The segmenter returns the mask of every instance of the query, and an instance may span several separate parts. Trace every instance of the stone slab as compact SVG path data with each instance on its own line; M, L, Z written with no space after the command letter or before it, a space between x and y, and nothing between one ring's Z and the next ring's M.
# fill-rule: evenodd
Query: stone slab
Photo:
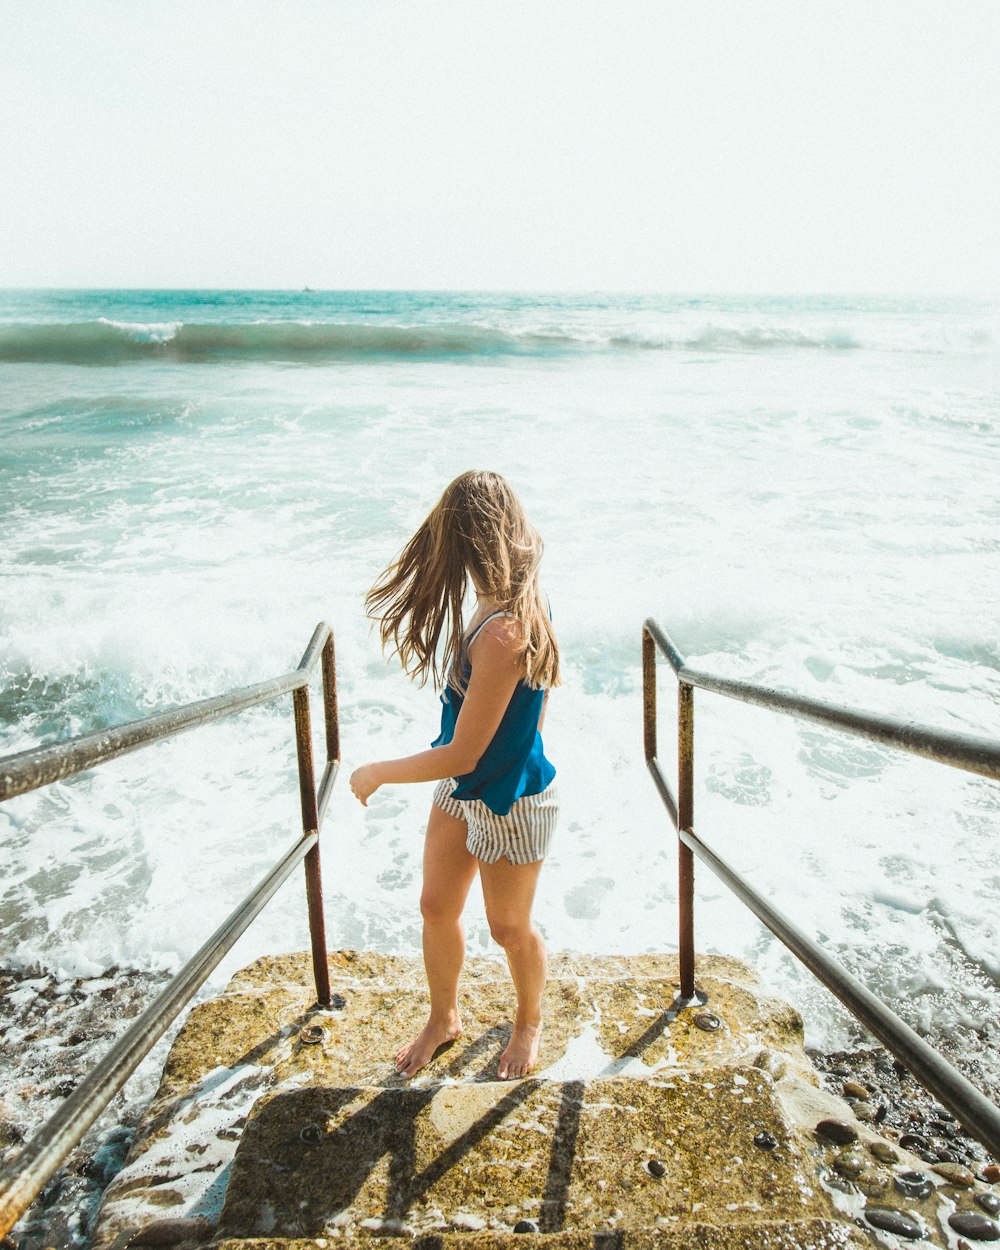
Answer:
M236 975L223 995L195 1006L172 1047L158 1092L142 1122L125 1165L105 1193L92 1250L105 1250L126 1233L159 1220L219 1219L241 1135L259 1100L278 1092L351 1087L370 1103L382 1092L415 1092L434 1101L436 1088L479 1087L469 1099L502 1100L519 1086L496 1083L496 1063L507 1041L513 995L503 959L471 958L462 976L465 1035L410 1083L396 1076L392 1063L397 1046L421 1027L428 1007L419 959L348 951L329 956L335 1006L320 1010L315 1003L308 953L260 959ZM764 995L752 971L735 959L709 956L697 960L697 980L720 1024L714 1032L696 1028L693 1009L675 1015L676 955L598 956L565 954L553 956L546 1003L546 1025L536 1078L563 1085L621 1077L662 1081L674 1074L709 1077L714 1068L749 1064L766 1049L784 1075L776 1082L789 1124L788 1108L811 1104L817 1079L802 1049L801 1020L787 1004ZM318 1026L322 1031L320 1043L308 1045L302 1030Z
M414 1238L380 1237L377 1244L387 1250L872 1250L872 1243L849 1225L818 1219L789 1222L761 1221L752 1226L741 1225L719 1226L696 1222L679 1230L657 1229L524 1235L510 1233L430 1234ZM223 1240L214 1244L214 1250L348 1250L359 1245L374 1246L371 1236L363 1239L318 1237L291 1239L257 1238Z
M619 1078L561 1082L545 1080L389 1089L312 1087L274 1096L257 1105L238 1148L219 1225L220 1236L263 1234L286 1236L496 1230L510 1232L520 1219L533 1219L544 1232L648 1228L671 1222L747 1223L778 1214L790 1219L829 1216L829 1207L783 1118L770 1078L754 1067L731 1067L655 1080ZM763 1129L774 1134L778 1148L765 1152L754 1145L753 1136Z

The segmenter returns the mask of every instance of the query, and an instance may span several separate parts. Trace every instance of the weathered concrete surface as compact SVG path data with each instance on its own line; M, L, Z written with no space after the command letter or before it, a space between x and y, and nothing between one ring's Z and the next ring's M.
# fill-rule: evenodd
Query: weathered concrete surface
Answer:
M932 1241L946 1246L942 1217L972 1200L937 1178L927 1198L905 1200L893 1187L892 1173L926 1166L905 1151L889 1166L868 1151L880 1134L855 1120L846 1102L821 1089L802 1047L801 1021L787 1004L764 995L751 971L735 959L699 959L696 980L718 1027L697 1027L698 1007L675 1012L675 958L559 956L553 960L539 1070L524 1082L497 1082L496 1065L508 1037L512 990L503 962L472 959L463 979L464 1036L410 1083L398 1078L391 1063L398 1045L421 1027L427 1010L418 960L340 951L330 956L334 1008L315 1009L307 955L260 960L235 976L223 996L195 1007L171 1050L161 1083L124 1168L106 1192L94 1249L123 1245L139 1229L182 1246L213 1236L255 1250L294 1239L319 1248L325 1239L420 1238L422 1245L484 1250L524 1235L511 1231L519 1219L537 1224L536 1239L568 1248L631 1245L770 1248L855 1245L866 1201L917 1213ZM812 1131L824 1117L843 1121L859 1134L849 1178L842 1151ZM753 1142L762 1130L774 1136L774 1150Z
M570 1233L538 1234L528 1237L518 1234L445 1233L408 1238L386 1236L366 1243L373 1249L376 1244L386 1250L871 1250L871 1243L854 1228L834 1221L808 1220L799 1222L762 1221L751 1227L740 1225L724 1227L694 1222L676 1231L662 1228L594 1233ZM253 1238L215 1242L215 1250L336 1250L345 1243L331 1238L319 1237L304 1239Z
M520 1219L531 1219L545 1232L652 1228L697 1216L716 1224L747 1224L772 1211L789 1218L830 1216L829 1204L790 1137L769 1078L758 1069L732 1067L659 1079L527 1080L512 1084L432 1085L419 1089L352 1089L315 1087L275 1096L250 1120L236 1158L219 1227L220 1235L264 1234L290 1236L370 1232L422 1233L493 1228L509 1233ZM778 1145L772 1152L754 1147L753 1136L763 1128L775 1134ZM660 1165L664 1174L652 1175L649 1164Z

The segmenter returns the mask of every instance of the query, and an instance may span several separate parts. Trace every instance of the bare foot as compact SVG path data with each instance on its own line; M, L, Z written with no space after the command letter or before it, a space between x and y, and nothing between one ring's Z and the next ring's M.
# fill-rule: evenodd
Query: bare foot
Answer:
M502 1080L513 1079L525 1076L532 1071L536 1063L542 1029L542 1021L534 1025L527 1024L514 1026L509 1043L501 1057L498 1066L498 1078Z
M439 1049L449 1045L462 1035L462 1024L457 1012L453 1012L441 1023L430 1019L418 1036L398 1051L395 1058L395 1068L399 1075L410 1078L429 1063Z

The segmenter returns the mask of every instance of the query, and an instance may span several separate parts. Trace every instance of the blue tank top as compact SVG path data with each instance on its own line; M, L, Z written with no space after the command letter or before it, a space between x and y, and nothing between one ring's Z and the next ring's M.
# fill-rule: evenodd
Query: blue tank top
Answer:
M522 680L517 685L498 728L473 772L455 778L457 784L450 797L457 799L479 799L496 815L506 815L518 798L543 792L557 773L546 757L538 724L546 691L533 689ZM452 741L458 716L464 701L464 694L449 682L442 696L441 733L431 746L444 746ZM506 614L500 610L484 619L463 643L461 659L463 680L467 683L471 673L467 652L481 630L489 621Z

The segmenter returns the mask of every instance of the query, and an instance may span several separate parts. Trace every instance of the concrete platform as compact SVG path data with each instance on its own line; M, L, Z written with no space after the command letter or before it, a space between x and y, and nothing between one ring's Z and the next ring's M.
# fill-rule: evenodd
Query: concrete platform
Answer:
M518 1241L585 1250L634 1246L772 1249L905 1244L865 1222L866 1202L909 1213L931 1244L955 1246L944 1217L972 1199L936 1178L924 1199L904 1200L893 1188L892 1172L925 1166L902 1150L891 1168L875 1158L869 1147L886 1144L871 1126L858 1124L846 1102L823 1090L802 1048L801 1020L787 1004L764 993L750 969L735 960L707 957L698 962L697 983L708 1002L678 1011L673 957L557 957L546 994L546 1025L537 1073L519 1082L499 1082L495 1067L509 1035L512 989L502 961L471 960L463 984L464 1036L409 1083L396 1076L391 1062L399 1043L420 1029L427 1011L419 960L340 951L330 956L335 1006L316 1010L306 955L260 960L235 976L224 994L193 1009L167 1060L162 1082L123 1168L105 1194L93 1247L214 1244L231 1250L258 1250L384 1241L435 1250L485 1250ZM843 1149L815 1134L815 1125L832 1117L857 1134L853 1176L845 1180Z

